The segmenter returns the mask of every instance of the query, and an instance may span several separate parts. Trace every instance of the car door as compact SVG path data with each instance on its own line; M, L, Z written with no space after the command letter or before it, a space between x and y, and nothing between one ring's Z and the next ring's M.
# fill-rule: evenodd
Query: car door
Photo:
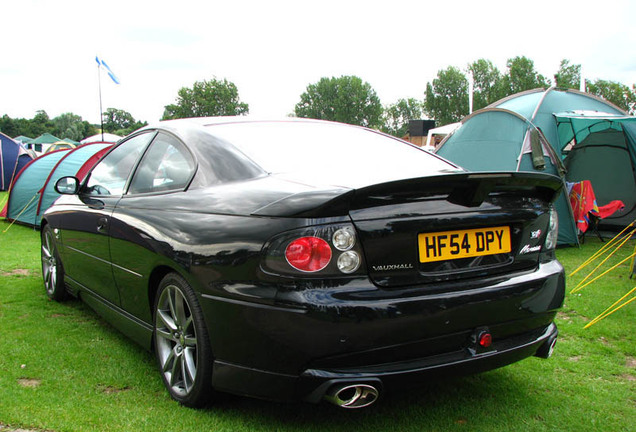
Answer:
M179 229L174 220L184 217L184 211L175 203L183 199L184 191L194 175L196 167L194 158L185 145L172 135L159 132L135 170L127 191L117 203L110 218L110 249L115 283L118 287L121 298L121 307L134 316L149 323L151 319L147 297L150 274L153 268L166 260L171 261L179 254L174 249L174 238L179 235ZM192 214L185 213L188 218Z
M119 294L113 280L109 241L109 235L112 213L117 203L121 199L132 172L151 139L154 137L154 133L145 133L135 136L121 143L108 153L93 169L79 191L77 203L67 213L61 222L62 235L64 247L64 260L66 276L103 299L116 305L120 304Z

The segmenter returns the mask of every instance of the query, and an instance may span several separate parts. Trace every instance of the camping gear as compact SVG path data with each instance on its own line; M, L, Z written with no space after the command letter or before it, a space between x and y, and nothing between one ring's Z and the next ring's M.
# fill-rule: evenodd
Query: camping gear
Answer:
M462 125L445 139L437 150L437 154L471 171L540 171L560 176L564 182L564 191L555 204L559 215L559 244L579 244L574 217L565 186L565 181L576 182L583 180L590 180L594 188L599 205L603 206L614 200L620 200L625 203L626 209L600 222L602 227L609 221L626 224L634 219L633 213L636 197L636 185L634 170L636 163L636 125L627 114L614 105L595 96L575 90L551 88L532 90L512 95L466 117L461 121ZM618 158L609 156L611 145L601 145L606 149L598 149L598 142L581 151L586 145L580 145L582 141L599 132L593 127L589 134L583 131L581 116L589 120L592 112L596 119L622 119L621 131L625 137L622 151L623 157L618 170L613 164ZM593 167L588 156L582 164L580 155L591 153L593 148L596 153L603 152L606 156L597 160ZM605 181L619 174L627 184L617 183L613 180ZM613 130L620 127L614 123ZM604 186L608 182L612 187Z
M6 207L2 213L7 219L34 226L39 226L43 214L60 195L53 189L57 180L64 176L77 176L80 180L85 177L89 170L112 145L105 143L94 143L71 149L58 150L44 155L27 164L17 176L9 193L9 197Z
M615 200L621 200L625 205L625 209L604 218L600 221L600 226L608 228L622 228L636 219L636 117L617 115L604 115L600 116L596 113L582 112L569 112L554 114L558 131L558 145L555 150L562 155L567 170L566 180L572 183L587 179L591 182L599 206L605 206Z
M12 182L23 167L29 163L33 159L27 152L23 146L6 135L0 133L0 191L4 191L8 190Z
M623 202L619 200L612 200L609 204L602 206L598 206L592 185L589 180L583 180L581 181L572 183L568 182L569 196L570 202L573 212L575 222L580 239L583 240L585 234L590 226L597 235L601 241L604 241L598 230L598 224L600 220L608 217L625 207Z

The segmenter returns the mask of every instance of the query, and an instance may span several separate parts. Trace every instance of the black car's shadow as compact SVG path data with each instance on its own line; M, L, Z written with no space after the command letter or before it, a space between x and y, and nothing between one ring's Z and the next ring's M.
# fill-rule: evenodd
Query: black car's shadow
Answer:
M441 427L451 428L469 423L488 423L496 416L515 411L521 401L538 397L528 388L528 384L511 372L504 369L477 375L451 378L431 382L420 387L384 395L373 405L364 409L346 410L324 402L319 404L299 403L287 404L270 402L223 394L220 399L201 411L202 415L215 417L222 413L223 418L234 417L240 423L254 423L252 430L257 430L259 425L267 425L267 430L289 429L308 430L360 430L364 428L371 430L437 430Z
M537 390L541 379L534 375L528 383L527 376L517 366L514 365L481 374L432 380L418 387L383 394L374 405L361 409L343 409L325 402L314 404L299 401L295 403L280 403L221 393L206 407L192 410L196 417L206 418L213 424L220 421L243 425L251 430L302 430L306 432L314 430L342 430L348 432L361 429L389 431L418 430L450 430L466 424L489 424L495 420L509 425L514 422L525 404L537 405L537 400L541 398ZM170 400L165 389L159 390L160 377L153 360L153 354L136 345L80 301L72 298L66 305L97 325L111 337L131 346L131 352L144 362L138 367L147 368L147 374L156 374L157 388L163 398ZM170 401L176 408L179 403ZM526 362L535 361L529 358Z

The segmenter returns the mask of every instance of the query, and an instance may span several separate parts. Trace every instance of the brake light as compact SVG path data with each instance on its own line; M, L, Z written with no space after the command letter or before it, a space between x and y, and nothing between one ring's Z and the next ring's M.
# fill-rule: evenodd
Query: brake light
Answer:
M308 272L315 272L323 269L331 262L332 252L330 246L325 240L317 237L302 237L290 242L285 251L285 256L289 264L297 270Z
M312 278L364 274L365 268L362 247L352 223L338 223L332 224L316 225L284 232L271 238L264 246L261 268L266 274L274 275Z

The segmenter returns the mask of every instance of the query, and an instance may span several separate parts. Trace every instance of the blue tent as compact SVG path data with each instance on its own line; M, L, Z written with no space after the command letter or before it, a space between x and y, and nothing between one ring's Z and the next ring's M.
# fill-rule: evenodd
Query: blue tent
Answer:
M27 225L40 226L41 218L43 214L59 196L54 189L54 185L59 178L66 176L75 176L82 179L88 171L112 145L105 143L94 143L71 149L60 150L45 154L26 165L16 178L10 192L6 212L6 218L20 222Z
M8 190L12 182L25 165L33 159L20 144L4 134L0 133L0 191L4 191Z

